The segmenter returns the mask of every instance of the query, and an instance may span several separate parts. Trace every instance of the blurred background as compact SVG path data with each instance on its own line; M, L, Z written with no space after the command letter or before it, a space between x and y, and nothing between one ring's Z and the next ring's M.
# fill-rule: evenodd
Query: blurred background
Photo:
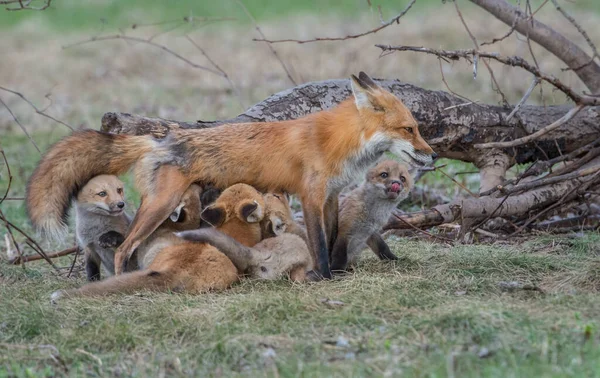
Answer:
M267 39L289 39L302 40L320 37L342 37L374 29L402 12L409 4L409 0L228 0L214 1L170 0L91 1L55 0L43 11L0 11L0 86L21 93L39 109L75 128L99 128L102 115L110 110L185 121L222 119L232 117L272 94L304 82L347 77L362 70L377 78L396 79L432 90L451 90L473 101L495 104L502 102L486 70L480 68L477 80L473 78L472 65L463 61L449 63L428 55L406 52L383 56L375 44L408 45L447 49L471 49L473 44L458 16L453 3L439 0L417 0L398 23L365 37L329 42L300 43L293 42L269 44L252 40L261 37L257 25ZM71 131L66 126L37 114L29 104L15 94L0 90L0 98L12 111L0 105L0 145L5 151L14 176L9 197L24 197L24 186L40 155L16 121L15 116L42 152L52 143ZM580 91L585 89L574 74L562 70L563 64L533 42L529 48L526 38L513 33L502 41L483 49L529 58L534 54L539 66ZM469 27L480 43L504 36L511 28L468 1L460 0L458 4ZM509 103L515 104L531 84L530 73L492 63L498 83ZM594 40L600 41L600 0L558 1L571 13ZM529 4L538 19L550 25L585 49L587 45L575 28L546 0L531 0ZM567 98L544 84L530 97L529 104L564 104ZM476 191L478 176L468 164L459 163L447 166L447 171ZM446 188L450 197L462 190L435 172L427 175L421 185L434 185ZM2 203L21 224L26 224L23 200ZM0 190L6 188L7 172L0 168ZM115 36L128 36L127 40Z

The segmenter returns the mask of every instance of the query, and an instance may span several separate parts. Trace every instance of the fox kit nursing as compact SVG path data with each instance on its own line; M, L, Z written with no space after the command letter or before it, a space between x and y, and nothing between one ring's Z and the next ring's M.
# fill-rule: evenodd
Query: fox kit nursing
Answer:
M229 236L215 229L204 229L182 232L177 235L187 240L208 243L217 248L230 258L240 273L244 273L254 278L275 279L287 273L293 281L302 282L306 280L307 272L313 269L313 260L306 243L306 236L304 230L294 222L288 200L284 195L267 193L265 197L266 215L260 223L261 227L263 240L252 247L246 246Z
M124 185L116 176L108 175L100 175L91 179L78 193L75 201L76 217L76 234L78 246L84 250L86 272L88 281L100 280L100 265L104 266L108 275L114 275L115 271L114 264L114 251L121 244L129 226L131 219L124 211L125 204Z
M199 293L211 290L223 290L238 280L238 270L231 261L215 247L202 243L194 243L178 238L172 232L199 227L201 217L224 233L236 237L243 245L252 246L261 241L261 229L258 223L264 217L265 205L262 195L253 188L244 184L236 184L224 191L214 204L210 205L200 215L200 188L194 184L185 192L181 202L168 220L159 227L137 251L141 270L112 277L106 280L85 285L78 289L55 292L52 296L53 302L63 297L103 295L113 293L126 293L144 289L163 291L174 290L192 293Z
M384 160L368 171L365 182L360 186L349 193L341 202L340 207L338 236L331 255L331 270L345 270L348 265L355 262L363 249L367 246L382 260L390 260L397 259L379 234L381 227L386 223L399 202L406 198L412 188L413 181L405 166L393 160Z
M335 238L338 208L337 196L344 187L358 178L388 150L411 163L423 165L431 162L434 152L420 135L417 123L405 105L391 93L381 88L362 71L358 77L352 76L351 84L353 96L333 108L288 121L229 124L204 129L173 129L163 140L148 136L116 135L89 130L75 133L54 145L45 155L29 181L27 189L27 209L34 226L52 234L60 234L72 193L92 177L101 174L121 174L136 164L136 185L142 196L142 203L115 258L115 267L118 274L125 259L162 223L177 206L185 190L194 182L210 182L220 189L241 182L251 185L264 192L283 191L298 195L302 203L310 249L317 258L318 268L323 277L330 277L329 252Z

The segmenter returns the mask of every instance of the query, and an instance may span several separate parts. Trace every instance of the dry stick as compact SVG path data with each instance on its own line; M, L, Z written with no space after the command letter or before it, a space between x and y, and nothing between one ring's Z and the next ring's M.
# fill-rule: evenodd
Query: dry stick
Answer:
M533 181L528 182L520 185L515 186L512 188L505 190L505 193L509 194L513 194L519 192L525 191L542 186L554 184L563 181L570 180L587 176L593 174L595 174L600 171L600 165L596 165L582 170L566 174L560 176L550 177L546 178L546 177Z
M475 103L475 102L466 97L459 94L453 91L448 84L445 78L441 61L443 59L439 58L438 59L441 76L442 81L444 84L447 90L452 94L467 101L471 104ZM443 109L446 110L451 108L453 107L448 107L450 108ZM457 107L461 105L459 105L454 106Z
M539 218L562 204L576 191L582 188L582 186L584 190L591 184L594 182L600 172L598 170L589 181L583 182L568 192L556 203L543 210L535 216L529 219L521 226L514 232L507 237L513 236L523 231L526 227Z
M592 50L593 54L589 62L580 67L572 69L575 71L588 65L592 63L596 57L600 56L596 47L585 30L578 24L576 20L561 7L556 0L552 0L552 2L555 6L557 11L559 11L578 31L584 38ZM570 68L565 69L570 71Z
M2 90L13 94L19 97L33 108L37 114L38 114L52 120L53 121L61 124L67 127L72 131L75 130L71 126L63 121L57 119L45 113L45 111L48 107L45 108L41 110L39 109L29 100L22 94L19 92L15 91L11 89L0 86L0 90Z
M413 225L400 217L396 214L394 212L393 216L402 222L415 230L428 236L434 239L438 239L445 242L451 244L449 245L454 245L454 241L448 238L443 237L436 235L434 235L425 230L423 230Z
M147 44L160 49L182 61L195 68L207 71L219 76L223 77L222 73L218 71L205 66L200 65L193 62L174 51L165 46L142 38L136 37L127 36L119 34L107 36L99 37L93 37L89 39L81 41L68 45L63 46L63 49L66 49L94 42L110 40L122 40L142 43Z
M259 26L256 20L241 0L237 0L239 5L254 24L256 30L263 39L253 39L253 41L266 41L266 37ZM283 61L279 56L276 51L271 45L272 44L267 44L271 52L279 62L282 67L286 73L288 78L295 87L297 84L291 75L287 67Z
M78 254L76 253L74 256L73 260L70 267L69 271L67 275L67 278L70 278L73 271L74 267L76 263ZM75 247L77 251L77 249L79 248Z
M220 72L221 72L223 76L235 93L238 101L243 110L247 109L246 108L242 101L242 97L240 92L238 88L234 84L227 73L206 53L204 49L197 44L189 35L185 35L186 39L195 47L199 50L204 57Z
M26 199L23 197L7 197L2 200L11 201L21 201Z
M46 0L46 2L44 6L37 8L28 6L33 1L31 0L27 1L19 0L0 0L0 4L5 5L19 3L20 7L16 8L5 8L5 10L9 11L30 10L41 11L47 9L51 4L52 0Z
M34 146L41 155L41 151L31 136L15 115L5 102L0 98L0 102L8 111L11 116Z
M530 96L534 89L539 83L540 82L539 78L535 77L534 78L530 86L522 98L515 107L511 113L507 116L506 121L507 123L515 115L526 102Z
M573 171L581 167L595 158L600 155L600 147L592 150L582 157L578 159L570 165L566 165L566 164L562 167L552 172L543 178L559 176Z
M493 84L496 88L495 91L501 96L503 105L508 106L508 102L505 95L502 91L493 71L491 67L487 61L483 60L483 62L491 77ZM477 40L473 33L470 30L459 8L457 0L454 0L455 9L465 29L469 35L474 45L475 50L478 52L479 50L479 45ZM473 66L474 79L476 79L477 71L477 63L479 60L479 55L478 53L474 55L474 68Z
M441 169L440 169L437 167L432 167L434 171L438 171L451 180L457 185L468 193L473 197L475 198L479 198L480 197L476 194L475 194L472 192L462 184L446 173Z
M6 166L8 175L8 182L5 194L3 196L1 200L0 198L0 205L7 197L12 183L13 177L11 173L10 167L4 151L0 146L0 153L2 156Z
M27 262L36 261L44 258L39 255L28 255L30 256L17 257L13 259L8 261L9 264L15 265L19 265L23 262ZM48 258L55 258L65 256L74 253L78 251L78 247L73 247L57 252L47 254Z
M456 0L453 1L455 8L455 9L464 27L473 43L475 47L474 49L473 60L473 75L475 80L477 76L477 63L479 59L479 48L478 50L479 45L477 41L477 40L468 27L461 13Z
M417 0L412 0L403 11L399 14L387 22L374 29L361 33L352 35L348 35L344 37L321 37L313 39L307 40L288 39L274 40L267 40L263 35L263 39L254 39L254 41L258 41L270 43L270 44L274 43L293 42L301 44L324 41L341 41L349 39L354 39L362 37L367 35L376 33L381 30L395 23L399 24L400 19L407 13Z
M547 82L555 87L566 95L576 103L593 106L600 105L600 97L582 94L577 93L570 87L561 82L558 78L544 73L521 57L517 56L504 56L499 53L478 51L474 49L454 50L444 50L413 46L396 46L376 44L375 46L379 48L383 51L406 51L426 53L453 60L458 60L461 58L470 59L476 52L480 58L488 58L510 66L518 67L522 68L542 80Z
M549 160L543 161L537 161L528 166L516 179L507 180L497 187L484 192L480 193L480 197L488 196L498 191L505 191L506 186L517 184L522 179L527 177L541 174L557 163L567 160L574 159L583 154L588 153L600 145L600 137L594 141L573 151L566 155L559 156Z
M541 129L534 133L521 138L516 139L511 141L501 142L493 142L487 143L475 144L474 147L479 149L498 148L503 148L514 147L528 143L535 140L551 131L556 129L564 124L573 118L579 111L586 106L579 104L562 117L551 124Z
M37 242L21 229L15 225L6 218L0 209L0 218L6 225L9 232L11 228L18 232L27 239L28 245L44 258L55 270L60 271L52 262ZM13 237L13 243L15 241ZM12 236L12 231L11 234Z

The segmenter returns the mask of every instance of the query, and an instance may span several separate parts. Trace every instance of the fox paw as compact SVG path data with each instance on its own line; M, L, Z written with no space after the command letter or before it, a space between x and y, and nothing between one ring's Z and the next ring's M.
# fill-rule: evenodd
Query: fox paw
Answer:
M122 244L124 240L124 236L118 232L114 231L110 231L100 236L99 241L99 243L100 247L105 248L116 248Z

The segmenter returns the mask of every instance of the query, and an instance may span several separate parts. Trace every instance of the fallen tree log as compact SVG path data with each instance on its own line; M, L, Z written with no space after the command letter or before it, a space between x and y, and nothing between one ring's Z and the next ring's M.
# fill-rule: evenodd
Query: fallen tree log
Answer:
M484 196L477 198L468 198L456 200L446 204L435 206L428 210L406 214L396 211L390 218L383 230L396 229L425 228L453 222L462 221L466 219L477 220L493 217L506 217L523 215L530 211L546 209L560 201L567 202L582 194L590 185L597 182L600 166L580 171L577 177L564 177L565 181L554 183L515 195L508 195L500 198L488 196Z
M474 149L473 144L511 140L532 134L568 113L570 106L523 106L515 117L505 120L513 108L481 104L465 104L465 100L443 91L431 91L394 80L376 80L379 84L401 98L411 111L419 123L421 133L440 156L475 163L480 168L501 159L496 150L484 151ZM304 84L278 93L253 106L242 114L232 119L217 121L178 122L123 113L106 113L102 120L102 131L137 135L152 134L160 138L166 136L171 128L199 128L212 127L227 123L287 120L332 107L350 95L349 80L328 80ZM600 107L588 107L564 125L531 143L502 150L503 155L510 157L510 164L550 159L572 151L596 139L600 131Z

